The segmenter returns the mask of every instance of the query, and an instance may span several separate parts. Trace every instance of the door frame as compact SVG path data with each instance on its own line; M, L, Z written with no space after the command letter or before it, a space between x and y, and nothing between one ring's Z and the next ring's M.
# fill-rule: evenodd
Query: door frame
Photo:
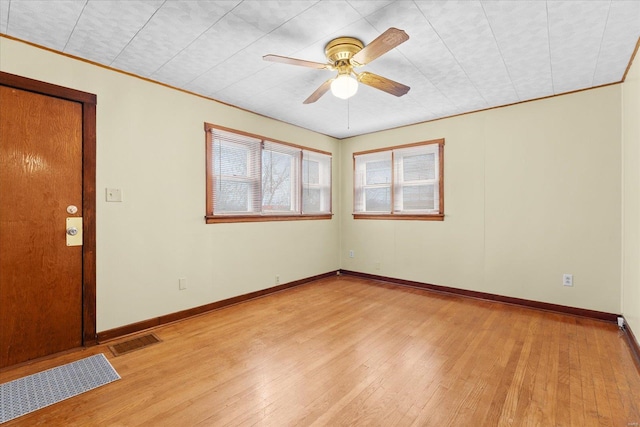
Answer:
M97 99L96 95L0 71L0 85L80 103L82 107L82 202L83 224L82 269L82 346L88 346L97 345L96 320L96 109Z

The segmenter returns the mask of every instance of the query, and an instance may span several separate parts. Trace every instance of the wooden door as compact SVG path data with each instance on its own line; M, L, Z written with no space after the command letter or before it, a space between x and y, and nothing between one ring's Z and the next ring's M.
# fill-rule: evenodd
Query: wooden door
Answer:
M12 87L0 86L0 368L83 345L83 246L66 246L66 218L83 216L83 104ZM70 214L66 209L75 205L77 212Z

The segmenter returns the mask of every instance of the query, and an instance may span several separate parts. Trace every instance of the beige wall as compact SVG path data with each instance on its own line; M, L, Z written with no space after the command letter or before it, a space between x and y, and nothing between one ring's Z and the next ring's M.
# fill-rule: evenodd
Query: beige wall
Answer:
M623 107L622 125L623 155L623 263L622 286L622 312L637 337L640 337L640 67L637 55L635 60L622 87Z
M97 329L101 331L273 286L277 274L283 283L335 270L339 267L338 254L338 220L306 221L241 224L205 224L205 148L204 121L333 152L335 164L339 164L338 145L334 139L207 100L4 38L0 38L0 70L59 85L97 94ZM105 203L105 187L122 188L124 203ZM188 278L188 290L178 291L179 277ZM335 173L333 179L336 183L340 177Z
M620 313L621 217L621 86L617 85L456 117L350 139L341 142L341 268L403 279L614 313ZM431 139L445 138L445 222L352 220L352 152ZM574 274L574 287L562 287L562 273ZM348 250L354 250L355 258L349 258Z
M374 274L609 312L624 314L636 330L640 329L640 273L637 262L639 250L640 138L638 128L638 66L624 84L461 116L340 141L11 40L0 38L0 70L97 94L98 98L97 221L98 331L105 330L273 286L276 274L283 283L341 268ZM334 220L204 225L204 121L334 152ZM356 151L445 137L445 222L352 220L352 153ZM624 284L621 288L622 242L622 116L624 120L625 179L624 208L625 219ZM103 194L106 187L123 188L124 203L105 203ZM574 274L574 288L562 287L562 273ZM179 277L188 278L188 290L178 291ZM348 258L348 250L354 250L355 258ZM626 111L622 114L623 91Z

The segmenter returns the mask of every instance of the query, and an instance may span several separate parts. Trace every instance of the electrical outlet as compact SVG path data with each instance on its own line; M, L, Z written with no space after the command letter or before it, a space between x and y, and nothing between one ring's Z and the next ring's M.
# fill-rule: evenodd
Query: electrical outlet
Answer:
M375 261L375 265L374 263L375 270L380 270L381 264L378 260L376 263Z
M573 285L573 275L571 274L563 274L563 285L565 286L572 287Z
M180 278L179 281L179 290L186 290L187 288L187 279L185 278Z
M349 253L349 258L354 258L354 250L350 250Z
M275 277L275 284L278 285L280 284L280 277L281 276L277 275Z

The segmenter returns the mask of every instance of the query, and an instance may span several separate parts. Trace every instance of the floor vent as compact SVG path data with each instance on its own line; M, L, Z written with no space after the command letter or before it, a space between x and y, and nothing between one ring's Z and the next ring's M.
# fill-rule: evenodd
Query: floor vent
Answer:
M112 345L108 346L115 357L134 351L144 348L157 343L162 342L155 334L151 333L141 336L125 341Z

